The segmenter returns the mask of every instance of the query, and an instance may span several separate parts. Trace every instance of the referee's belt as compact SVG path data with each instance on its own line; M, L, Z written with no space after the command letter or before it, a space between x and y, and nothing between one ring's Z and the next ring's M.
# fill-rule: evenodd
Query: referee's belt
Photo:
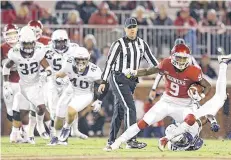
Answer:
M126 76L125 75L123 72L117 71L112 71L112 74L119 75L123 74L126 78L133 81L137 81L139 79L137 77L133 76L128 76L130 77Z

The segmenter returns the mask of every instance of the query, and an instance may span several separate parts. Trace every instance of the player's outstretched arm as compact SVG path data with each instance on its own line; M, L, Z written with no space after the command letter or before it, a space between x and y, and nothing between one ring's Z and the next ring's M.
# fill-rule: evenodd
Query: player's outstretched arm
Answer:
M154 66L154 67L147 68L143 69L140 69L138 70L136 75L137 77L144 76L153 75L151 74L159 73L159 68L158 68Z
M211 84L204 78L203 77L201 81L199 81L199 84L204 87L204 91L203 92L205 96L208 92L209 94L209 92L211 88Z
M4 64L3 69L3 71L4 81L9 81L10 70L13 65L14 65L14 61L10 60L9 60Z

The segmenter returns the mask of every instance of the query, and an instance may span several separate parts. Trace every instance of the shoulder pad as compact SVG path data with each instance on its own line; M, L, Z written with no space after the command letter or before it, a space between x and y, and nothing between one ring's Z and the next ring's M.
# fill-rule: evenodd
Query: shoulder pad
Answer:
M76 43L70 43L70 47L78 47L80 46Z

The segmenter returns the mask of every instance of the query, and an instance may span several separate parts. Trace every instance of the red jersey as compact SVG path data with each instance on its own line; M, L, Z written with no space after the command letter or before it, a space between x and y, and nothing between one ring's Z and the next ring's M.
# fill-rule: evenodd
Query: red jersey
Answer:
M8 52L12 47L5 42L6 43L1 44L1 61L3 61L3 60L8 58ZM12 71L10 72L9 81L14 83L18 83L19 79L20 79L17 71Z
M48 44L51 40L51 38L46 36L42 36L38 39L38 43L39 42L45 45L49 45Z
M189 65L185 70L181 72L177 72L173 65L172 66L171 60L170 58L166 58L160 63L158 67L160 69L161 75L162 73L165 77L165 90L166 94L173 97L182 98L189 98L188 94L187 92L191 84L193 83L200 82L198 81L202 80L202 73L201 69L193 65Z

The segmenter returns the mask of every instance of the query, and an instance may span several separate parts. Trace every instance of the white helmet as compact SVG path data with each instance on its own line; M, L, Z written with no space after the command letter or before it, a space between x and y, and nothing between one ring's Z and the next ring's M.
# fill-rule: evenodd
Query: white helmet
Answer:
M90 58L90 54L86 48L82 47L78 47L76 53L75 51L74 57L77 69L79 70L77 71L84 71L84 70L88 65Z
M29 26L25 26L20 30L19 35L20 48L23 53L21 54L25 57L32 57L32 55L33 55L36 43L36 37L34 32Z
M165 135L168 136L172 136L173 135L175 131L178 127L179 124L171 124L166 128L165 133ZM184 137L183 134L181 134L177 136L172 139L171 138L171 142L178 142Z
M68 49L70 41L67 33L66 30L60 29L56 30L53 33L51 37L52 43L52 47L59 53L64 53Z

